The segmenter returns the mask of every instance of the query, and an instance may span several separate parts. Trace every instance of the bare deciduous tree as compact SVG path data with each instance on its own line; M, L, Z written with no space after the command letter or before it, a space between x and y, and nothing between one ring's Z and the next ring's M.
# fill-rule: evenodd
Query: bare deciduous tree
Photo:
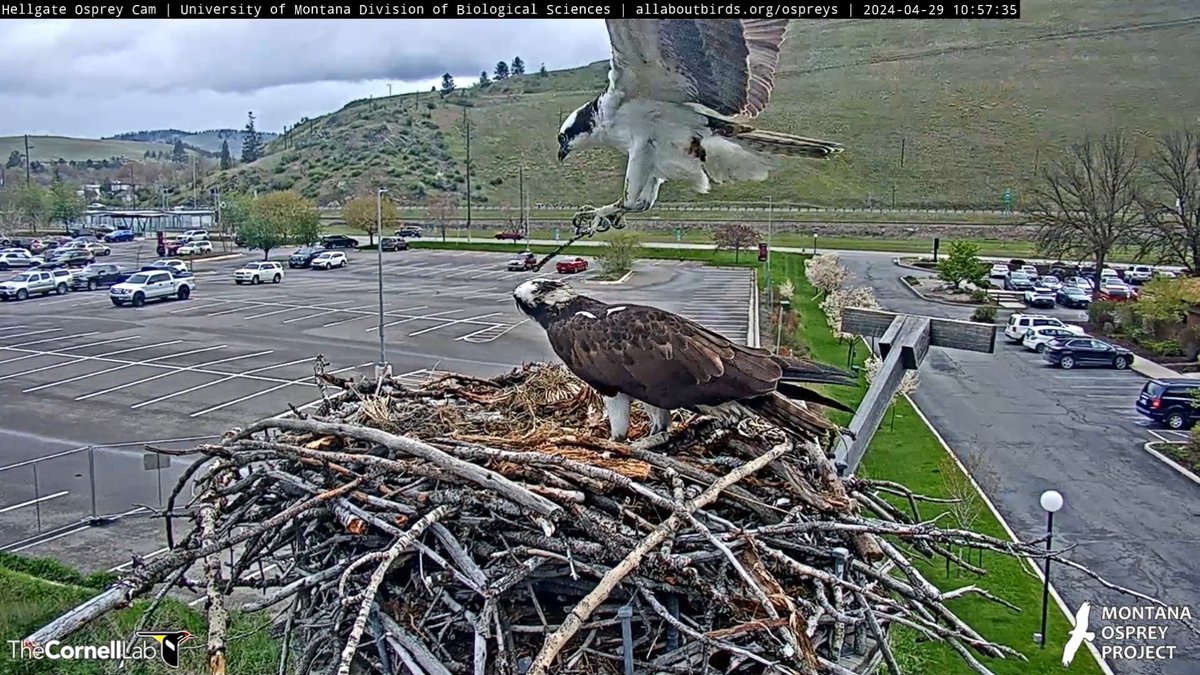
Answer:
M1103 135L1098 141L1088 138L1070 147L1069 151L1043 168L1040 183L1032 191L1030 222L1037 227L1036 242L1040 252L1063 259L1095 260L1095 294L1100 290L1100 273L1117 244L1134 241L1142 215L1138 202L1138 158L1134 145L1121 133Z
M1140 202L1144 215L1144 224L1139 236L1141 257L1184 266L1193 271L1200 270L1200 138L1190 132L1172 132L1161 137L1149 169L1155 180L1153 186L1144 193Z
M454 218L457 211L457 203L453 197L446 195L438 195L430 198L427 202L426 211L427 218L438 226L440 230L443 242L446 240L446 231L449 224Z

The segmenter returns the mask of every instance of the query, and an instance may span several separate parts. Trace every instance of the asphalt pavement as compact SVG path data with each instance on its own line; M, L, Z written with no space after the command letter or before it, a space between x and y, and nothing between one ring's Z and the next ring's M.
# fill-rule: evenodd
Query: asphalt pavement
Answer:
M1075 547L1069 556L1112 581L1160 599L1169 605L1189 607L1193 616L1200 616L1200 504L1196 485L1141 449L1147 441L1166 438L1171 432L1145 424L1133 408L1136 397L1146 379L1134 372L1099 369L1054 370L1036 354L998 335L995 355L932 348L920 371L921 383L913 398L931 423L964 463L982 462L996 478L983 488L1019 537L1027 540L1045 535L1047 518L1038 501L1042 491L1053 489L1063 494L1066 504L1054 520L1055 544ZM1200 672L1200 640L1174 622L1101 621L1099 609L1105 606L1147 606L1142 601L1107 590L1079 573L1057 566L1052 573L1055 585L1073 611L1086 601L1093 605L1091 630L1096 631L1096 646L1160 645L1177 647L1171 660L1111 659L1110 666L1121 675L1194 675ZM966 320L972 310L920 300L901 284L899 276L917 273L897 267L886 255L838 253L859 282L871 285L885 310ZM1161 641L1105 639L1102 628L1123 624L1168 626ZM1053 310L1066 321L1083 319L1078 310Z
M64 557L91 570L125 561L132 550L144 554L162 547L157 538L121 534L79 523L92 515L128 516L138 504L157 508L187 462L151 463L143 446L186 447L288 409L314 406L321 400L312 372L319 355L330 363L326 371L352 377L372 373L379 356L379 281L375 252L350 252L347 268L330 270L286 269L282 284L234 285L232 271L258 255L195 263L196 286L190 299L152 302L140 308L112 306L106 290L74 292L0 304L0 549ZM533 272L507 272L508 253L454 252L415 249L384 254L383 325L387 362L403 381L416 384L446 370L485 377L500 374L527 362L554 359L542 330L516 309L510 292ZM752 275L745 270L707 269L695 263L643 262L625 284L596 283L593 270L568 277L577 290L611 302L654 304L692 318L736 340L746 342ZM155 260L151 245L117 244L107 261L135 266ZM58 537L45 545L29 538ZM98 550L94 539L109 542ZM286 259L283 249L271 258ZM143 535L144 525L130 525Z

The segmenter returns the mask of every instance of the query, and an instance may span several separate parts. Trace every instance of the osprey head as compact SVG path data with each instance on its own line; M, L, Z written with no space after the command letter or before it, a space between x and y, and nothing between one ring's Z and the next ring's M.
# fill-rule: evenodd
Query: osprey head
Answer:
M563 161L572 150L586 146L594 140L593 135L598 120L599 102L599 96L592 101L571 112L564 121L558 135L559 148L558 153L559 162Z
M563 281L547 278L534 278L523 283L514 290L513 296L519 309L528 315L537 318L548 310L560 307L567 304L578 294Z

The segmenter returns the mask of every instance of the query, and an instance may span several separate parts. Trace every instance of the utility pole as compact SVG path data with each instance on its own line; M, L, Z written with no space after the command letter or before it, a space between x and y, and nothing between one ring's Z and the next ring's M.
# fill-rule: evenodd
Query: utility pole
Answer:
M389 97L393 96L392 95L392 84L390 83L386 86L388 86Z
M193 187L192 208L198 208L197 193L197 157L194 152L192 155L192 174L193 182L192 189Z
M28 187L31 181L30 168L31 163L29 141L27 133L24 137L25 157L26 179L26 186Z
M379 360L377 372L377 378L382 378L386 369L385 336L383 278L383 262L381 236L376 238L377 259L378 295L378 322L379 344ZM388 192L388 188L378 188L377 193L377 232L382 236L382 196Z
M519 169L519 203L521 230L525 235L528 242L528 226L525 213L525 196L523 178L523 165Z
M466 219L466 226L468 233L471 231L472 223L471 200L472 196L471 191L471 168L470 141L470 129L469 118L467 114L467 109L464 105L463 110L464 127L466 139L466 208L467 212Z

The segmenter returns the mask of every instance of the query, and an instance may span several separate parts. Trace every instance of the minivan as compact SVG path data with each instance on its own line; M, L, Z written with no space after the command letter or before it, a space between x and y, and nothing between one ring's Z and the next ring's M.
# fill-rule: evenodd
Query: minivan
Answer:
M1135 406L1137 411L1155 422L1176 430L1189 429L1200 417L1200 409L1195 404L1200 401L1196 396L1200 393L1200 380L1184 378L1172 378L1170 379L1155 379L1146 383L1139 395Z

